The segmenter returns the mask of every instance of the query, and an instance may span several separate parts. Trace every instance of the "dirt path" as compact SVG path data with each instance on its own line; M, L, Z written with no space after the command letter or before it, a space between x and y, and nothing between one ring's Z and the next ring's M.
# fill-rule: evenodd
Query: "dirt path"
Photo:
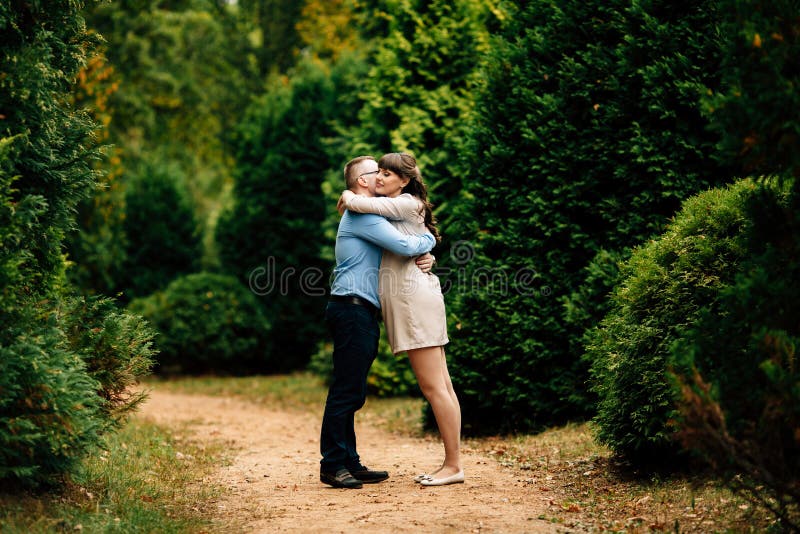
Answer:
M468 450L463 457L467 483L437 488L426 488L414 483L411 477L436 465L442 455L441 445L436 441L397 436L375 427L357 423L359 451L366 465L391 471L390 480L379 484L366 485L360 490L333 489L318 481L318 447L319 417L300 413L275 411L237 399L167 393L155 390L141 410L140 417L168 426L187 425L190 438L201 442L225 442L230 444L231 465L221 466L211 482L227 489L215 503L206 503L216 519L236 532L349 532L355 529L366 532L509 532L557 532L557 527L537 517L547 511L548 499L492 459Z

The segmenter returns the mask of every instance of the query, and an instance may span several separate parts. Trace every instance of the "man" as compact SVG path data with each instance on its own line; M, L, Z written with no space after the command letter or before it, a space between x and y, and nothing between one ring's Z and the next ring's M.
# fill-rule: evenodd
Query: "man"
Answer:
M378 321L380 306L378 291L378 275L383 249L407 256L417 256L429 252L435 244L433 236L427 233L419 236L402 234L380 215L345 212L339 224L335 248L336 262L330 300L326 309L326 321L334 339L333 364L333 376L325 407L321 432L321 452L320 481L334 487L345 488L361 488L363 483L379 482L388 479L388 472L371 470L361 464L356 448L356 439L354 429L354 414L365 404L367 374L377 354L380 331ZM375 181L379 171L377 163L373 157L362 156L349 161L343 170L347 188L357 194L375 196ZM432 259L428 255L417 263L425 271L430 270Z

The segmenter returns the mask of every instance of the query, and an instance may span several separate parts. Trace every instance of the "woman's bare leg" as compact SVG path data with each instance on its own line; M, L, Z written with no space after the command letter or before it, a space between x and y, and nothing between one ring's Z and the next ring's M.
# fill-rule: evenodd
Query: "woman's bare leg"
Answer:
M437 346L410 350L408 352L410 362L423 394L431 405L438 427L444 443L445 457L442 468L436 473L438 479L453 475L461 470L460 449L460 431L461 421L460 408L451 385L442 347Z
M454 406L458 415L458 422L457 426L458 430L459 442L460 444L461 418L460 404L454 390L449 372L443 347L440 347L444 376L447 388Z

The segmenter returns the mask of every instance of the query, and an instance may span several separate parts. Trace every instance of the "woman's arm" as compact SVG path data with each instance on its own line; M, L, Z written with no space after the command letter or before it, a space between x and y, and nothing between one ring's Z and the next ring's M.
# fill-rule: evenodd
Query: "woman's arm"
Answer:
M419 202L410 195L402 195L393 198L385 197L368 197L361 195L357 195L350 190L344 191L340 200L344 207L351 211L362 213L371 213L380 215L390 220L405 220L414 221L420 219L419 206Z

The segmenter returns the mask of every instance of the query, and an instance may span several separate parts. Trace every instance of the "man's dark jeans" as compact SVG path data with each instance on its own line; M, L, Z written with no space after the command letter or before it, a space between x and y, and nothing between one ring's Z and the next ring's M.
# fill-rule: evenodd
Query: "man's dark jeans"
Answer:
M380 331L377 319L370 309L357 304L342 302L329 302L326 311L326 322L334 340L333 363L333 374L324 411L321 434L321 471L333 473L342 468L354 469L361 465L356 448L356 440L354 428L354 414L365 404L368 372L377 354Z

